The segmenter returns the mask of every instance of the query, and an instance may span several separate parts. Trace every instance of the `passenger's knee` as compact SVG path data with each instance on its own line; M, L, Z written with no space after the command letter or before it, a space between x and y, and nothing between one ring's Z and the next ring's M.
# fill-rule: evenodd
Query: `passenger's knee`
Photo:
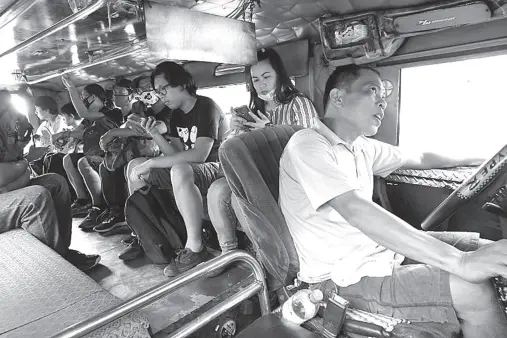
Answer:
M132 160L127 164L126 173L125 171L126 179L129 180L130 178L130 176L133 169L148 160L144 158L137 158Z
M217 207L230 206L231 202L231 195L232 193L227 181L225 178L221 178L212 183L208 191L207 198L208 207Z
M496 305L496 297L491 284L487 282L481 283L470 283L454 275L450 275L450 286L453 305L458 315L466 313L476 313L491 310L493 310ZM470 295L474 295L474 297L470 297Z
M189 182L193 183L194 181L194 176L193 169L191 165L187 163L181 163L183 164L178 164L172 167L171 172L171 181L174 189L176 190L181 186Z
M86 158L84 157L78 160L78 168L81 173L89 167L89 164Z

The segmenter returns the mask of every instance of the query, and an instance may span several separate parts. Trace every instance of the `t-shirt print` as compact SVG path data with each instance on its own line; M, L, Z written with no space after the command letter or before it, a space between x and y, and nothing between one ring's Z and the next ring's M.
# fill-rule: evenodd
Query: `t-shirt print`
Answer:
M190 131L190 133L188 128L186 127L177 127L177 129L178 135L184 144L184 150L192 149L195 147L195 143L197 138L198 130L197 126L192 126Z

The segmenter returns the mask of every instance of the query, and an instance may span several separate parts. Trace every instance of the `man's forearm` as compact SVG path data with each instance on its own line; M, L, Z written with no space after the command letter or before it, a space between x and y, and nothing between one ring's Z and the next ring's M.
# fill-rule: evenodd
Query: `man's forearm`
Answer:
M169 156L162 156L150 159L150 168L170 168L175 165L181 163L200 163L204 162L201 155L194 148L189 150L175 153Z
M12 162L0 163L0 187L4 187L20 178L23 174L24 175L28 167L27 161L21 160L22 161Z
M418 261L444 270L454 274L459 274L459 269L462 256L462 252L455 248L428 235L421 231L417 230L407 223L365 198L351 198L347 199L342 199L337 206L336 198L328 203L343 216L350 224L358 229L374 241L384 247L410 258ZM348 194L357 194L357 192L349 192Z
M174 145L169 142L160 134L152 134L153 139L158 146L161 152L167 157L167 156L171 156L181 151Z
M427 152L428 153L423 153L423 162L428 169L435 168L444 168L461 166L474 165L479 165L483 163L484 159L476 158L451 157L445 156L439 154Z

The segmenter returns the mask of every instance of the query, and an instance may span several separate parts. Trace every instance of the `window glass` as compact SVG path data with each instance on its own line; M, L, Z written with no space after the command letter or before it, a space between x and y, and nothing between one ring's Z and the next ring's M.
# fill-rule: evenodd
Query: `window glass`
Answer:
M403 69L401 73L401 91L399 145L404 148L435 152L459 156L477 156L486 157L492 155L507 143L507 117L505 79L507 79L507 55L498 56Z
M236 85L232 85L199 89L197 91L198 94L212 98L222 110L226 115L227 118L230 119L230 108L249 104L250 95L245 84L238 84Z

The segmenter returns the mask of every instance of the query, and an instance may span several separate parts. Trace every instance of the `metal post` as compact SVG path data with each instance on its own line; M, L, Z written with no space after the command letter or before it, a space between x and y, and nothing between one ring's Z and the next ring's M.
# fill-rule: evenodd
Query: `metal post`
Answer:
M0 53L0 58L5 56L22 50L41 40L54 33L57 32L82 19L104 6L109 0L97 0L96 2L62 20L49 28L31 37L1 54Z
M55 338L72 338L81 337L127 314L154 302L159 299L197 279L204 277L207 273L226 266L231 263L236 261L240 261L248 264L252 270L256 280L253 285L249 287L221 303L217 307L212 309L214 316L220 310L224 311L238 304L240 297L246 297L241 300L246 300L254 288L258 288L261 311L263 315L270 313L270 308L268 295L264 272L260 264L252 256L245 252L240 250L235 250L228 253L201 264L194 268L168 282L159 285L142 293L131 299L124 302L118 306L68 328L52 337ZM197 318L198 324L192 324L194 331L214 318L208 315L203 315L206 320ZM190 333L187 328L186 334Z

